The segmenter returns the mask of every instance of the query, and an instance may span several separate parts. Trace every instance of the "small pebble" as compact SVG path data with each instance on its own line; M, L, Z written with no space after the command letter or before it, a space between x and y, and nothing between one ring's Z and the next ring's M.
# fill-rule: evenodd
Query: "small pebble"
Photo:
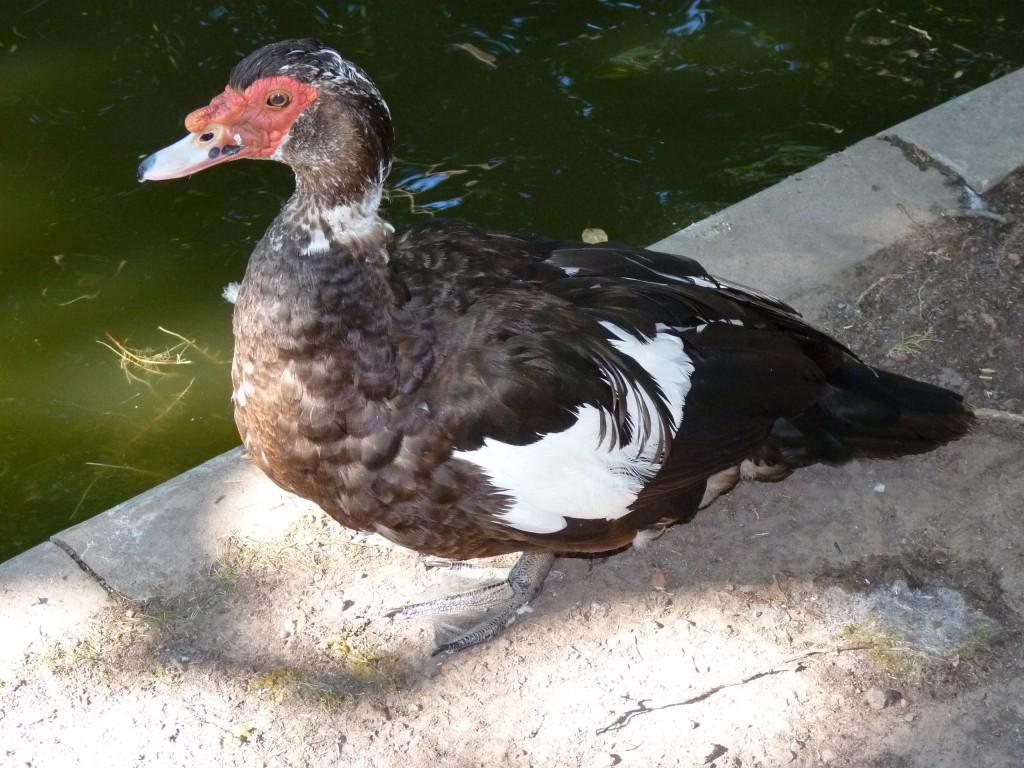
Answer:
M1021 262L1021 255L1017 253L1008 253L1006 256L1006 260L1014 267L1020 266Z
M888 707L902 700L902 696L899 692L890 690L885 690L878 688L873 688L864 693L864 699L872 709L879 711Z
M881 710L885 708L886 704L886 699L885 692L878 688L873 688L864 693L864 699L873 710Z
M825 748L819 754L819 758L820 762L827 765L835 762L838 756L834 750Z
M653 589L664 590L667 584L667 577L661 569L655 568L651 575L650 582Z
M707 745L704 750L702 750L705 756L703 759L703 764L708 765L712 763L727 752L729 752L727 748L719 744L712 743Z

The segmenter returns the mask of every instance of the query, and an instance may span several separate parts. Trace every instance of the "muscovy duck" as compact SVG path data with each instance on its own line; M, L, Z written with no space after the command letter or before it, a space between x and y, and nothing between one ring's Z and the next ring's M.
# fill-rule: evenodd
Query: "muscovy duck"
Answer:
M960 395L869 366L775 298L711 276L694 260L614 243L587 245L477 229L462 222L431 220L397 237L378 212L395 139L389 109L366 73L318 41L306 39L267 44L238 63L224 92L186 118L187 137L142 161L139 180L171 179L239 158L273 159L292 166L297 189L252 253L234 308L233 398L237 425L249 456L276 484L315 502L340 523L429 555L456 560L522 552L505 581L463 594L397 609L396 616L488 609L481 620L435 652L457 650L497 634L539 591L556 553L612 553L690 519L742 477L778 480L804 465L920 453L965 435L974 417Z

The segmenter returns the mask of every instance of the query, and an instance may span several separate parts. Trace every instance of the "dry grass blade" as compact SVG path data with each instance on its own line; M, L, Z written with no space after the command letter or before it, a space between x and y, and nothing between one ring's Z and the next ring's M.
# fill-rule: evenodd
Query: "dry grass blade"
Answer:
M118 355L120 367L129 382L134 381L148 385L147 377L170 375L176 366L191 365L193 361L185 356L189 350L193 350L212 362L219 363L219 359L205 348L198 345L194 340L162 327L158 327L160 331L178 339L179 343L160 350L149 348L134 348L116 339L108 333L107 338L110 343L100 340L96 341Z
M194 350L211 362L220 364L222 362L215 354L211 353L208 349L197 344L194 340L158 325L158 329L162 332L180 340L181 344L175 346L172 349L182 348L182 351L189 349Z
M118 356L120 368L125 374L129 382L134 381L147 384L143 376L167 375L171 372L167 369L174 366L189 365L192 361L182 356L189 345L184 342L160 351L149 348L143 349L133 348L107 334L110 344L99 339L98 343L108 348Z
M919 356L923 352L923 348L926 343L941 343L941 339L939 339L933 328L930 327L924 331L905 336L896 344L890 349L888 355L897 359L915 357Z

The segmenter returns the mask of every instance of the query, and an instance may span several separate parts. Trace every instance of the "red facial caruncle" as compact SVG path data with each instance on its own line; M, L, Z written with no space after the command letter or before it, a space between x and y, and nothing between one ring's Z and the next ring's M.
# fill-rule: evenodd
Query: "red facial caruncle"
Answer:
M294 121L303 110L316 100L318 93L315 87L303 84L285 74L258 80L243 91L235 91L229 86L206 106L192 112L184 122L190 133L184 139L146 158L139 167L139 180L154 180L175 178L191 174L216 164L239 158L269 158L277 150Z

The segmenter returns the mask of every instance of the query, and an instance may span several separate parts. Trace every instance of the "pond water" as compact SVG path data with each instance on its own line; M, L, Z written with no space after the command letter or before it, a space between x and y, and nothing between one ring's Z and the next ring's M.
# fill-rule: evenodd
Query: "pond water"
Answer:
M400 2L195 2L5 0L0 11L0 529L0 560L237 444L229 403L230 307L220 297L222 286L242 276L248 253L292 188L286 170L269 163L233 163L185 180L141 186L134 179L139 158L183 135L182 117L223 89L231 66L257 46L284 37L317 35L369 70L395 114L399 143L388 215L399 227L442 211L487 226L577 238L585 227L600 227L616 239L649 243L822 159L826 155L1024 64L1024 3L965 1L951 11L930 2L823 2L819 0L648 2Z

